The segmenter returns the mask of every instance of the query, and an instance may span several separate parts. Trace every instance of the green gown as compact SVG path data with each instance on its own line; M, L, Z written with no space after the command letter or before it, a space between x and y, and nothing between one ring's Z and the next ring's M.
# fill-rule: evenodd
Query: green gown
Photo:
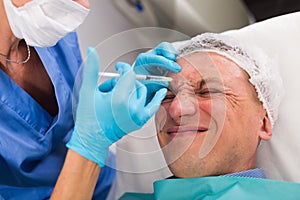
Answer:
M187 178L173 179L167 179L154 182L154 193L150 194L132 193L126 193L119 199L124 200L136 200L140 199L147 200L166 200L170 199L175 200L216 200L235 200L233 199L252 200L256 199L263 200L300 200L300 184L296 183L266 179L259 178L237 177L216 176L218 177Z

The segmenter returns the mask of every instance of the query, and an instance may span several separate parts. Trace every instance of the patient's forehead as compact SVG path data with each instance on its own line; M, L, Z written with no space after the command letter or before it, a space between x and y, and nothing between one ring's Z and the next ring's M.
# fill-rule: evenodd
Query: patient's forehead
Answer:
M215 82L219 81L226 85L230 85L231 82L236 79L241 80L248 81L248 77L247 73L236 64L236 63L222 55L212 52L197 52L178 58L176 62L182 67L181 73L169 73L169 76L175 80L171 82L171 86L177 86L185 83L196 88L202 80L212 80Z

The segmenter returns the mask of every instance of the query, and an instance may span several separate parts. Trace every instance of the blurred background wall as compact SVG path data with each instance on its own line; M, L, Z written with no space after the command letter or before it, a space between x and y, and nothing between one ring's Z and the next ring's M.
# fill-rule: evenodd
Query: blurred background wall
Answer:
M239 28L256 21L260 21L271 17L300 10L300 0L90 0L91 6L91 11L86 21L78 28L78 32L81 49L84 56L88 46L96 46L110 37L121 32L138 27L163 27L179 31L191 37L197 34L208 31L213 32L220 32L229 29ZM114 46L112 48L119 48Z

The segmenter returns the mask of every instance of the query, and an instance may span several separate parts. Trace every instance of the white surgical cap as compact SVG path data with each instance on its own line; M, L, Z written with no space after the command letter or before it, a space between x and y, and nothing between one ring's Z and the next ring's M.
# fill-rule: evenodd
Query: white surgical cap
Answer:
M277 118L278 114L279 105L283 95L283 91L282 82L276 65L266 54L263 50L252 43L247 43L247 41L240 41L233 37L228 36L224 34L204 33L193 38L177 49L178 55L181 57L196 52L204 51L209 52L215 52L224 56L232 60L248 73L250 82L255 88L258 95L258 99L261 101L269 116L271 124L273 125Z

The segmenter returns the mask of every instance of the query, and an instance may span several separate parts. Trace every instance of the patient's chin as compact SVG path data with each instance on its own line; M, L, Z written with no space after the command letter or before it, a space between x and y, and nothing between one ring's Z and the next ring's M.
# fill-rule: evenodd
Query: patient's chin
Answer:
M182 178L192 178L201 177L205 175L201 174L201 170L198 168L192 163L187 163L182 160L177 160L169 165L169 168L171 172L172 172L175 177Z
M195 170L192 170L198 161L197 159L196 161L193 155L192 156L190 151L185 151L185 152L180 154L180 156L173 154L164 152L165 158L170 170L175 176L180 178L195 177L196 174L192 173Z
M194 138L185 138L177 139L179 138L170 141L166 140L168 141L162 140L160 137L159 141L160 145L166 161L168 165L175 162L179 162L176 160L179 160L187 151L191 151L188 149L194 149L193 145L192 147L193 139Z

